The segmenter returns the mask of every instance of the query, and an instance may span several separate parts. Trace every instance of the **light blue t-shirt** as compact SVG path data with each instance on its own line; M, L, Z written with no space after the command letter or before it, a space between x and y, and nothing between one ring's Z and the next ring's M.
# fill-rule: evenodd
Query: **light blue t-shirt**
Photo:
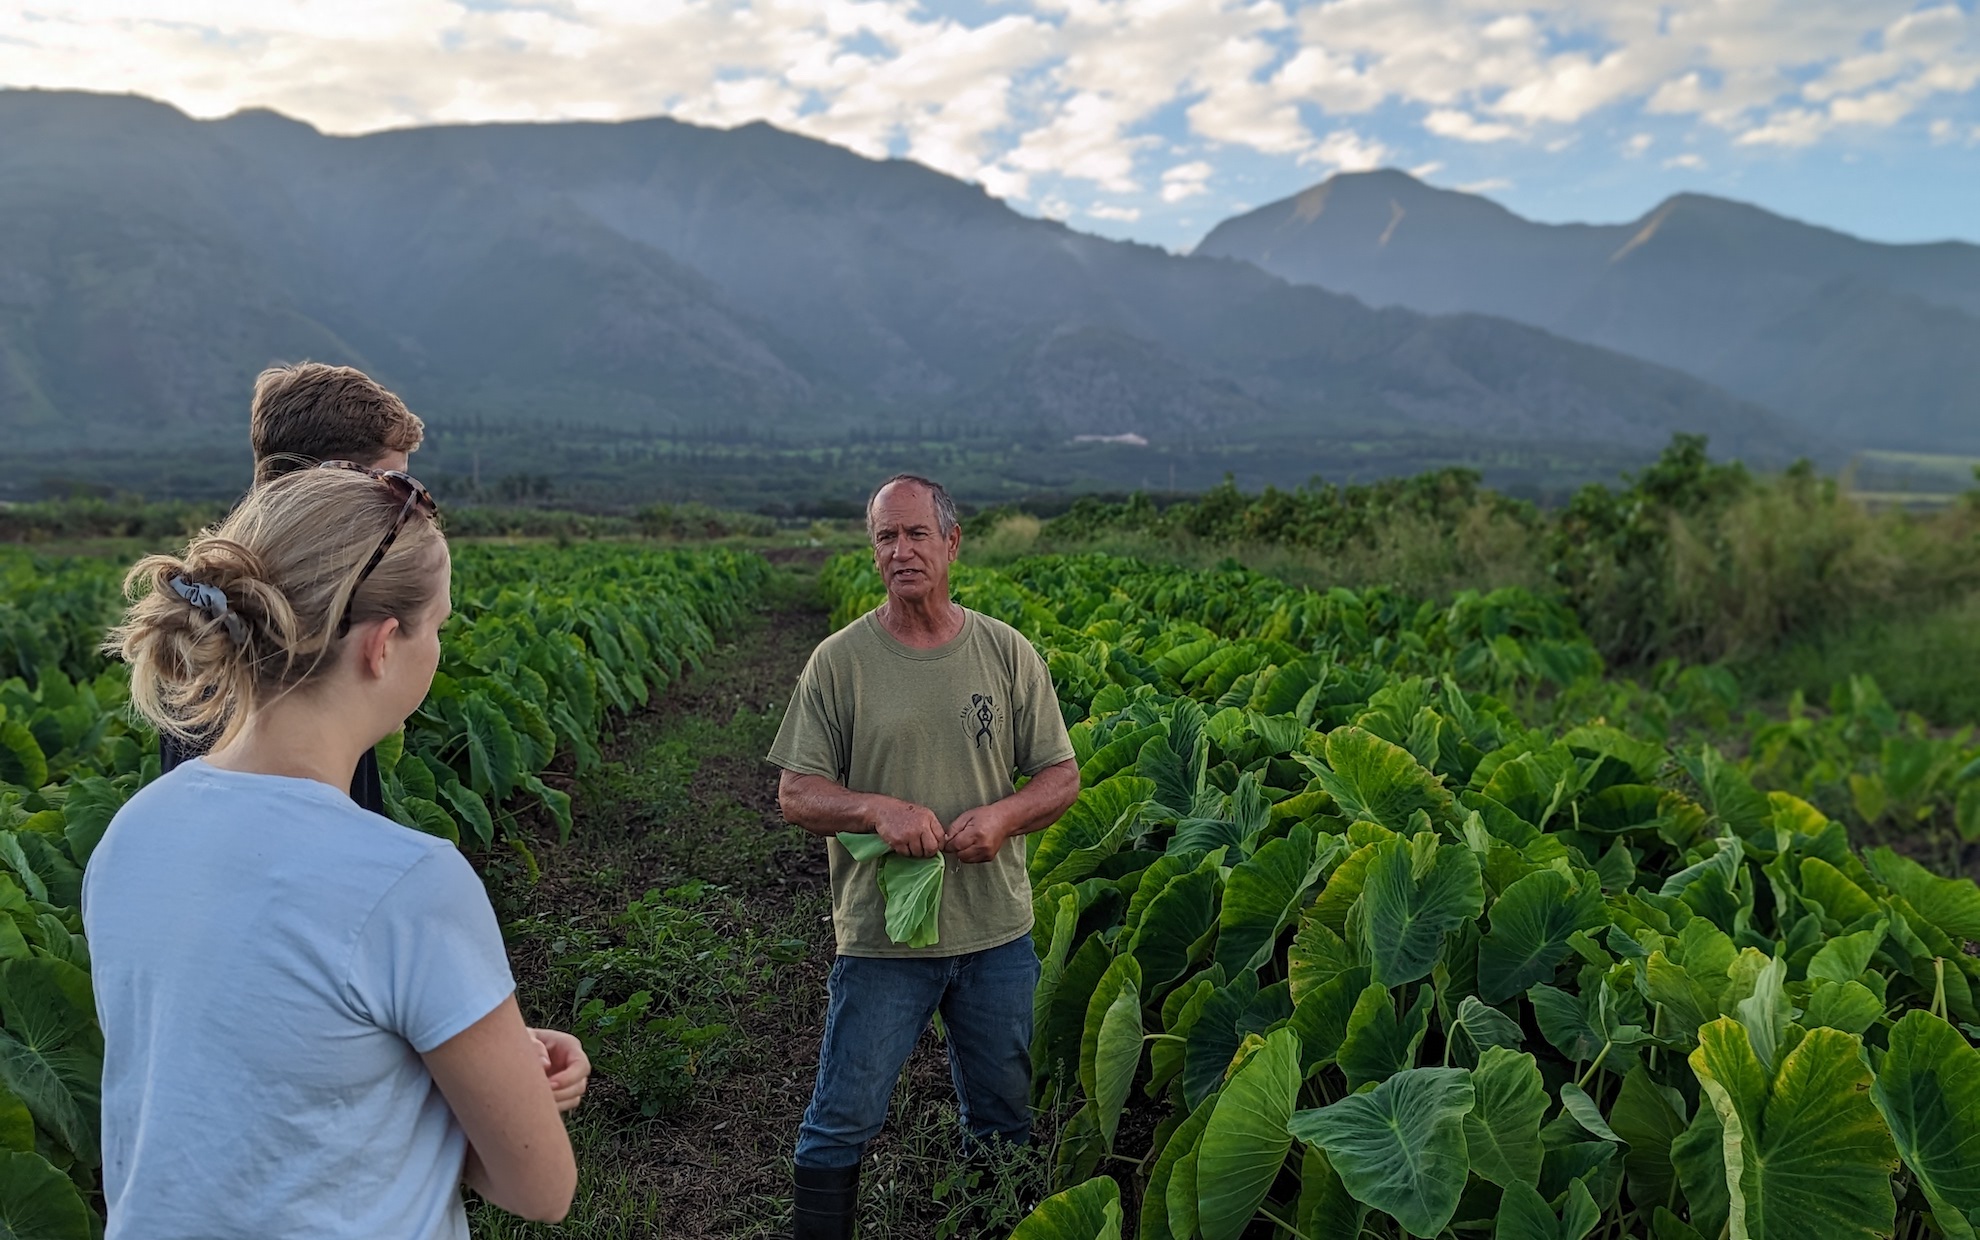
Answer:
M313 780L230 772L193 760L142 790L117 814L86 868L83 906L98 1013L105 1037L103 1175L110 1240L466 1240L460 1187L467 1139L420 1058L494 1010L515 989L496 919L480 880L454 846L362 810L345 795Z

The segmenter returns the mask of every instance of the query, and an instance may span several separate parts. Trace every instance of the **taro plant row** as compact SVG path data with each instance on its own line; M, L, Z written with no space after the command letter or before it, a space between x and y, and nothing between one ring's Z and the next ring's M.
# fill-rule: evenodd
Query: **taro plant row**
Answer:
M1570 717L1575 704L1602 699L1597 660L1558 606L1513 591L1420 608L1383 593L1295 592L1243 573L1194 574L1089 558L1020 562L1005 573L960 573L961 600L1017 624L1047 653L1082 768L1081 800L1029 848L1041 971L1033 1055L1038 1102L1078 1108L1058 1135L1059 1194L1017 1229L1018 1240L1402 1236L1788 1238L1974 1234L1980 1218L1979 890L1884 848L1860 853L1844 824L1793 792L1764 789L1717 748ZM827 576L843 617L873 602L878 585L858 562L838 561ZM1777 748L1762 743L1747 755L1755 773L1778 774Z
M94 650L118 605L120 566L89 558L51 559L12 553L0 559L0 745L0 1233L46 1240L83 1240L102 1233L97 1173L101 1055L79 910L81 871L116 810L158 771L156 739L128 716L127 676ZM572 549L456 548L454 618L443 633L442 661L430 696L401 732L380 748L389 811L400 821L486 850L502 838L529 857L516 826L519 813L546 813L564 833L572 827L570 796L543 778L554 765L583 771L596 762L609 713L633 710L701 658L750 603L772 571L760 557L722 550L660 552L596 543Z

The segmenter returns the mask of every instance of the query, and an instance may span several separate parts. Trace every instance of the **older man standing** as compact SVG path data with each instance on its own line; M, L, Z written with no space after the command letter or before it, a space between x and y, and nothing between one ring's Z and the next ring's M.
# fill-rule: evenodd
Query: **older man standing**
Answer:
M887 601L822 642L805 668L768 759L782 769L779 803L787 820L829 840L837 957L829 979L829 1005L816 1082L796 1147L795 1240L844 1240L851 1237L861 1155L881 1128L898 1074L934 1011L942 1013L963 1121L972 1140L1029 1141L1029 1047L1038 961L1031 942L1031 899L1022 836L1053 824L1078 797L1078 769L1047 669L1036 651L1012 627L952 602L949 577L962 540L954 505L941 485L902 474L881 485L868 503L868 530ZM875 861L859 863L832 835L874 832L896 853L916 858L946 854L938 942L916 949L889 939Z

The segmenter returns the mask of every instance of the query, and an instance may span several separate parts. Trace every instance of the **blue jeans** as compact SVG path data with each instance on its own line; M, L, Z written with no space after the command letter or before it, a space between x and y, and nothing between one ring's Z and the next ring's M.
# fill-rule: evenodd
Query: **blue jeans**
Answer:
M823 1169L857 1165L868 1142L881 1130L899 1073L933 1012L940 1010L946 1030L951 1070L965 1130L975 1140L1000 1138L1021 1144L1029 1141L1032 1119L1029 1107L1032 1001L1041 968L1028 934L1006 945L960 956L929 958L837 958L829 976L829 1004L814 1093L802 1123L794 1161L800 1166Z

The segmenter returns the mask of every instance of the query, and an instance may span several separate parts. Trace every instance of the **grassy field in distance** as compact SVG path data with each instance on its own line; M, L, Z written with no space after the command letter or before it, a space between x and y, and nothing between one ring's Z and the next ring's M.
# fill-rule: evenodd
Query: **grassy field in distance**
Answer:
M1932 507L1952 503L1974 486L1980 457L1951 454L1874 450L1858 451L1840 475L1846 491L1866 505Z

